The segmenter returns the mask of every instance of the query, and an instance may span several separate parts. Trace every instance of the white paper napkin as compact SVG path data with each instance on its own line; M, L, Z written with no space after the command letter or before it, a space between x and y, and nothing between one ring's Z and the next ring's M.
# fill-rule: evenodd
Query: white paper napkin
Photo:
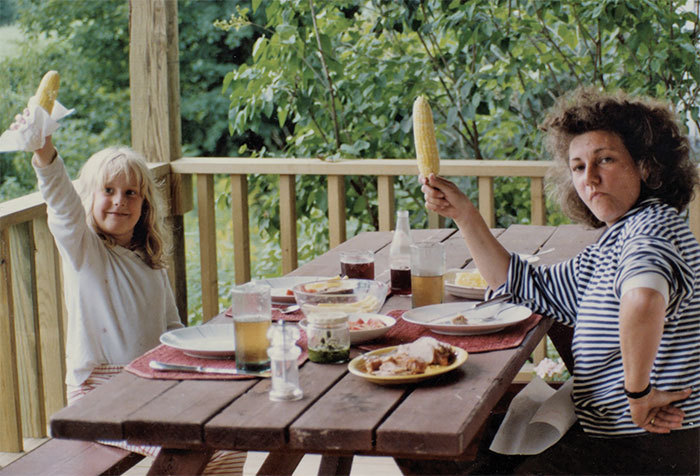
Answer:
M74 112L74 109L67 109L57 101L54 102L54 106L50 117L45 109L39 106L35 96L30 99L27 107L28 111L28 116L24 116L25 123L21 125L18 129L13 130L7 129L0 137L0 152L23 151L33 151L40 148L44 145L45 137L52 134L58 129L59 125L58 121L63 118Z
M576 417L571 396L573 384L573 379L569 379L556 391L540 378L535 376L531 382L513 399L503 421L492 442L490 449L496 453L512 455L518 454L527 455L538 454L556 443L576 421Z

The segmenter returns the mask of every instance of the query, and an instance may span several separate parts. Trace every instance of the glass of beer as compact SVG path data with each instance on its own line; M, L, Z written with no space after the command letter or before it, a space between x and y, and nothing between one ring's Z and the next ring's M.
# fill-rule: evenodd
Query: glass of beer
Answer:
M443 244L438 242L420 242L411 245L411 276L412 308L442 303L444 292L443 276L445 271L445 248Z
M247 283L243 285L232 287L232 310L234 326L236 367L240 370L258 371L269 370L270 366L270 360L267 352L269 345L267 333L271 323L271 309L270 286L252 283Z
M367 250L360 250L358 251L345 251L340 253L341 276L347 276L348 278L373 280L375 275L374 270L374 252Z

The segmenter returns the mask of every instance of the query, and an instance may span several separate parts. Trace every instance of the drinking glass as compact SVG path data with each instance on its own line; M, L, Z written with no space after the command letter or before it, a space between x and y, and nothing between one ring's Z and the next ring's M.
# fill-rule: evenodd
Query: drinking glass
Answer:
M270 286L252 283L247 283L243 285L232 287L232 311L234 326L236 368L242 370L261 371L270 369L270 361L267 351L269 344L267 333L271 323L271 309Z
M341 276L346 276L349 278L374 280L374 255L373 251L361 250L356 250L354 251L345 251L340 253Z
M411 276L412 306L414 308L423 306L442 303L444 292L443 278L445 271L445 248L443 244L438 242L419 242L411 245Z

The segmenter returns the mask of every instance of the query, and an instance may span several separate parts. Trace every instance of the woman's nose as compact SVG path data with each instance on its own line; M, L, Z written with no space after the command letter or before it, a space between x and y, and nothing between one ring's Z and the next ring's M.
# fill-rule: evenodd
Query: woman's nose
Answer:
M585 173L585 177L584 177L586 185L590 185L599 183L599 176L597 168L594 166L588 166L590 167L586 167Z

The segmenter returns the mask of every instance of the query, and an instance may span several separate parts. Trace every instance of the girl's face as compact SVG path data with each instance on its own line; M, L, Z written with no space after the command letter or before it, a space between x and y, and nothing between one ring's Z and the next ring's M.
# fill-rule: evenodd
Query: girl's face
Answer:
M143 202L144 200L139 190L138 184L135 179L123 174L119 174L105 184L103 188L94 192L93 215L96 223L100 231L114 238L117 244L126 247L130 245L135 227L141 215Z
M573 138L569 147L569 164L574 185L578 195L597 218L610 226L631 209L639 197L641 189L641 175L639 169L618 135L607 131L599 130L581 134Z

